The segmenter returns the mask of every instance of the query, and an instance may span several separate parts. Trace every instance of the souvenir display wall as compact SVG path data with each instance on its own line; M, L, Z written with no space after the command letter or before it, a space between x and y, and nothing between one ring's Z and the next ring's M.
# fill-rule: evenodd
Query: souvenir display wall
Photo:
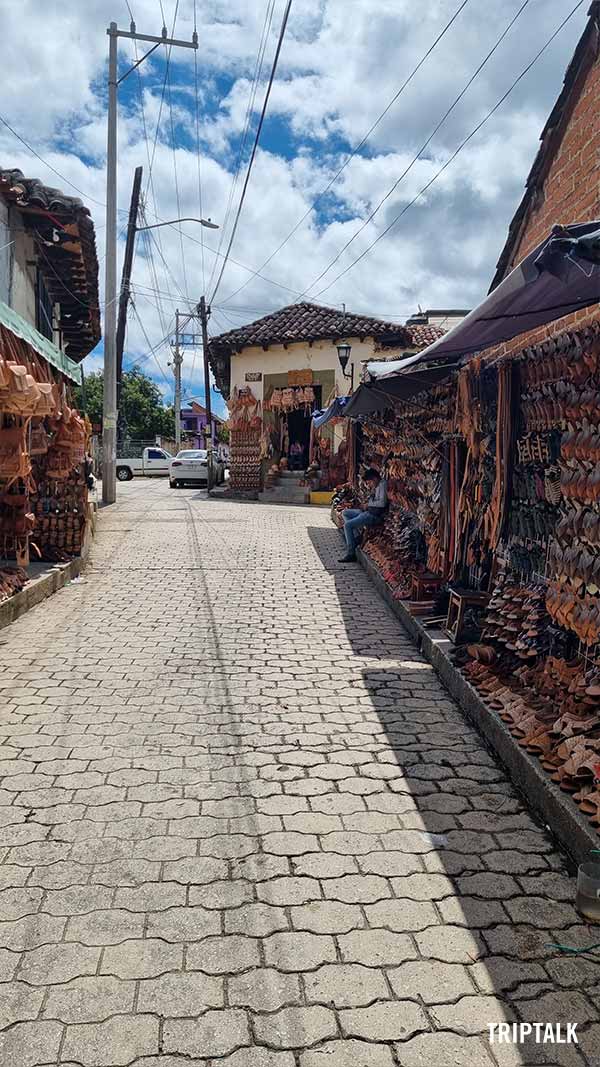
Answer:
M61 375L35 355L29 346L1 327L0 386L0 553L3 560L26 566L30 560L66 561L81 552L87 518L87 474L85 465L89 426L68 404L66 384ZM10 595L22 587L24 570L9 567L0 572L0 597Z
M409 596L413 576L431 571L444 571L448 546L444 542L442 516L442 484L446 441L453 428L455 385L450 382L398 405L394 410L365 420L362 427L363 444L361 458L362 467L374 467L387 478L389 507L382 524L371 529L365 541L365 550L378 565L398 598Z
M454 650L455 661L496 714L505 720L517 743L539 758L543 766L600 829L600 649L600 326L596 325L524 350L514 358L487 362L472 358L450 382L377 415L363 417L360 467L374 466L388 476L389 510L382 525L367 529L363 547L397 596L408 600L430 576L446 583L450 594L477 602L468 621L474 637ZM335 521L343 523L343 508L365 502L359 481L343 486L334 499Z
M261 487L262 453L261 448L262 422L261 403L247 386L241 390L234 389L229 405L230 415L230 488L235 491L258 491Z

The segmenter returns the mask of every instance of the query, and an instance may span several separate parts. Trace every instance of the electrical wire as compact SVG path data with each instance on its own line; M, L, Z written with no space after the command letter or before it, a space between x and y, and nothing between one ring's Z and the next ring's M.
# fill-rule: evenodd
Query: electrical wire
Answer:
M457 9L408 76L363 137L346 158L327 184L318 194L292 229L274 251L261 265L258 270L262 271L288 242L308 217L319 202L329 191L351 161L365 144L399 98L428 58L456 20L469 0L463 0ZM252 276L224 299L224 303L234 297L252 281Z
M377 205L325 269L304 292L303 295L316 285L328 272L348 248L379 212L382 207L419 160L437 133L462 99L487 63L495 53L522 13L528 5L529 0L524 0L521 5L491 48L470 77L407 166Z
M274 10L275 0L268 0L259 43L253 76L251 82L242 131L237 153L236 162L220 233L219 238L218 250L220 253L225 237L233 204L234 195L238 180L255 102L259 82L262 72L263 63ZM216 266L215 259L210 275L208 289L212 287Z
M292 0L287 0L279 35L277 46L258 124L242 190L228 245L218 278L212 293L209 304L214 300L224 274L239 222L260 138L282 47L288 21Z
M164 370L158 360L156 353L156 349L152 350L148 335L143 322L137 310L135 303L131 300L130 305L146 341L150 348L149 358L153 358L169 390L172 390L172 384L167 377ZM130 368L135 365L137 364L131 364ZM139 365L139 361L135 362Z
M198 76L197 49L194 49L194 79L195 113L196 149L197 161L198 192L199 210L199 218L203 219L203 202L201 168L200 137L199 102L199 81ZM201 261L203 292L206 290L205 259L203 232L203 228L201 225L200 241L201 239ZM194 34L197 35L197 21L196 0L194 0L193 5Z
M454 160L462 150L487 122L500 107L518 84L533 66L584 2L584 0L579 0L533 58L521 72L498 101L463 140L451 155L426 184L364 251L331 281L316 294L314 300L330 289L337 281L351 270L374 248L376 244L392 230L397 223L433 184ZM313 287L314 281L303 294ZM324 273L328 272L333 262Z
M174 175L174 184L176 196L177 214L179 220L182 216L178 176L175 137L175 129L173 115L171 81L168 65L167 67L167 93L170 121L171 141ZM184 288L187 300L189 296L182 231L180 228L179 235L184 283Z

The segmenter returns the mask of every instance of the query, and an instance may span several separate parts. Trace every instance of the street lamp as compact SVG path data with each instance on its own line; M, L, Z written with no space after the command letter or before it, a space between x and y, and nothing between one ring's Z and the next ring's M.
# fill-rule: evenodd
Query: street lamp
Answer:
M350 385L351 393L353 390L354 366L352 363L349 375L346 370L350 358L351 348L352 346L346 342L339 342L336 346L340 365L342 373L345 378L350 380L351 386Z
M212 222L210 218L208 219L189 217L182 218L161 222L154 224L142 226L136 226L136 231L139 232L156 228L168 225L175 225L184 222L195 222L209 229L215 230L219 228L219 225Z

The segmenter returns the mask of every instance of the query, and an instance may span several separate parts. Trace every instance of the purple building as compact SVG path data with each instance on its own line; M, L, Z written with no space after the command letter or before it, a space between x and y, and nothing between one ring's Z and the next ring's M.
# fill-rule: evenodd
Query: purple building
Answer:
M207 426L208 422L206 410L202 405L192 400L190 406L181 409L181 423L182 435L189 439L186 443L193 447L202 448L206 445ZM212 437L213 445L217 445L217 431L219 426L224 424L224 420L212 413Z

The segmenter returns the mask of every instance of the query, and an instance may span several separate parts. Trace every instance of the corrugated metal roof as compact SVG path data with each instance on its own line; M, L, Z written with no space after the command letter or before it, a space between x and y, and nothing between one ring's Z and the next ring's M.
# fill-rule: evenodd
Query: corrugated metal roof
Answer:
M61 350L6 304L0 300L0 324L8 329L15 335L32 347L38 354L54 367L80 386L82 380L82 368L68 357Z

